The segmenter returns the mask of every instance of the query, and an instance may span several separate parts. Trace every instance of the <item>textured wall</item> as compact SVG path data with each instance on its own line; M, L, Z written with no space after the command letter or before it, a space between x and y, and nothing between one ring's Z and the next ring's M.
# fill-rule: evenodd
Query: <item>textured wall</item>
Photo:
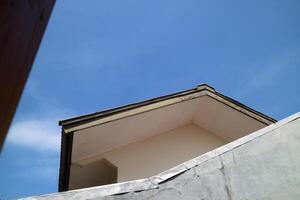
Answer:
M284 120L242 138L185 163L157 176L146 179L119 184L78 190L30 198L35 199L45 198L48 199L83 199L124 200L128 199L145 200L184 199L221 200L271 200L269 199L287 200L300 199L300 114L298 113Z
M161 184L159 188L141 192L129 193L124 195L114 196L110 196L102 199L110 200L125 199L157 199L161 200L166 199L189 199L244 200L272 199L285 200L300 199L300 118L287 124L245 144L205 162L198 166L191 169L171 180Z

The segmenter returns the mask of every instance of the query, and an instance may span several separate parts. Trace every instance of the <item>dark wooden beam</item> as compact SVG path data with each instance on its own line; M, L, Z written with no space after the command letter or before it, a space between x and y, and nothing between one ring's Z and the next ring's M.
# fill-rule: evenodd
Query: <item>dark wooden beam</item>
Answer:
M55 2L55 0L0 0L0 150L1 150L4 140L15 112L25 84L42 38Z

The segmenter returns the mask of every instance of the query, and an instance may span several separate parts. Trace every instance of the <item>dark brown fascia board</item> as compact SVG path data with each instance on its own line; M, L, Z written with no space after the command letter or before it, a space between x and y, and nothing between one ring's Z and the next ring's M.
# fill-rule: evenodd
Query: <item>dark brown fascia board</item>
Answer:
M270 123L265 125L270 125L270 124L278 122L277 121L277 120L260 112L249 107L244 104L241 103L229 97L218 92L216 92L217 95L229 101L234 104L251 112L263 118L264 118L271 122Z
M265 119L271 123L267 123L267 125L275 122L278 121L274 119L243 104L237 101L218 92L216 92L214 88L206 84L202 84L200 85L199 85L195 88L163 96L143 101L136 103L130 104L116 108L94 113L80 116L60 121L59 120L59 125L63 126L63 128L69 128L78 126L101 118L107 117L112 115L130 110L151 104L156 103L161 101L183 96L194 93L202 91L208 91L244 109L259 116L260 117ZM265 122L262 123L266 124Z
M61 143L60 162L59 176L58 191L60 192L69 190L69 182L70 172L71 160L72 152L73 136L74 132L66 134L62 129L61 138Z
M59 121L59 125L64 126L66 126L78 123L91 121L89 120L96 118L104 117L122 112L133 109L143 106L158 102L164 100L192 93L196 91L195 89L191 89L183 91L180 92L167 95L155 98L154 98L139 102L130 104L115 108L102 111L84 115Z
M189 94L203 90L206 90L215 91L215 89L207 84L201 84L194 88L166 95L142 101L130 104L129 104L115 108L102 111L88 114L59 121L59 125L64 125L62 126L73 124L79 122L80 122L94 118L102 117L132 109L147 105L172 98Z

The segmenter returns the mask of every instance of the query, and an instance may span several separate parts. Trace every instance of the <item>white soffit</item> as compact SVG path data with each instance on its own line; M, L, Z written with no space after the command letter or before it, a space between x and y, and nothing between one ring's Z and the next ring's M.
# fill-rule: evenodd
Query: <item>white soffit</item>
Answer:
M74 133L73 148L72 157L72 161L76 161L84 160L88 158L101 155L103 153L116 148L157 135L175 128L191 123L193 123L206 129L224 139L227 141L231 141L266 126L266 125L253 118L250 117L220 102L209 96L205 95L193 99L184 101L163 107L109 122L78 131Z
M183 102L164 107L139 114L113 121L86 129L75 132L73 141L73 145L72 160L77 160L88 156L97 155L118 147L124 146L133 142L142 140L181 126L191 123L195 111L199 105L198 99L195 99Z
M204 128L217 135L226 141L232 141L262 128L266 126L265 124L226 105L214 99L209 96L205 96L199 99L199 107L193 118L193 122L197 125Z

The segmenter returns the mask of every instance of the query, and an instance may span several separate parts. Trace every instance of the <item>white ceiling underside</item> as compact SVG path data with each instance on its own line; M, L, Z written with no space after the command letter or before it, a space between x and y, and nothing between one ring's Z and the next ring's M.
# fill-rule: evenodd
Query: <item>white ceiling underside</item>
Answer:
M202 96L195 99L185 101L153 110L120 119L107 123L99 125L75 132L74 136L73 147L76 146L73 150L72 155L72 161L82 160L92 156L96 156L113 149L163 133L172 129L192 123L206 129L229 142L262 128L266 126L266 125L255 119L220 102L209 96Z

